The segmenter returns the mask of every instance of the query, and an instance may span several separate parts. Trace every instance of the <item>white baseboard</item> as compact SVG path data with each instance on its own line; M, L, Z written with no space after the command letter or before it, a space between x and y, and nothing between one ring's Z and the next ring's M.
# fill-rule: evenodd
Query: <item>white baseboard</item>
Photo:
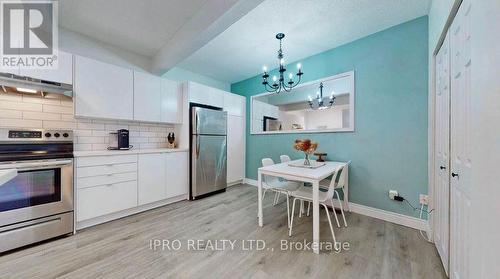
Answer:
M412 228L429 232L430 228L428 222L425 220L414 217L392 212L359 204L349 202L350 211L359 214L401 225ZM257 186L258 181L253 179L245 178L244 182L249 185ZM339 207L338 202L335 200L333 206L337 208Z

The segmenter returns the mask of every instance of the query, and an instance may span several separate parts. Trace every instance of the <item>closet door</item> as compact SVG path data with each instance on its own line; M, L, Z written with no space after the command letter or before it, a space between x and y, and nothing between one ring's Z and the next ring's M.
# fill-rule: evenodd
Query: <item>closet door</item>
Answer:
M434 208L435 208L433 221L434 223L434 242L442 261L445 270L448 275L449 257L449 209L450 177L450 169L449 164L450 158L449 154L450 148L450 75L449 34L445 39L436 57L436 87L435 108L436 112L435 123L435 164Z
M470 249L469 234L471 201L470 196L472 188L471 181L471 167L472 169L470 138L472 132L471 121L471 62L470 51L471 45L470 22L470 15L471 5L469 0L464 0L450 28L451 80L451 173L450 250L450 278L470 278L469 260Z

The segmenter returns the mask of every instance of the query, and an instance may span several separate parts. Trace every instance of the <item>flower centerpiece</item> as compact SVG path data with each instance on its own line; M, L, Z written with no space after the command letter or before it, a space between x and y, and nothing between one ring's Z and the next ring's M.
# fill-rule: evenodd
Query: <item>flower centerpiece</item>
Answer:
M310 165L309 156L310 154L314 153L318 146L318 143L314 142L313 142L309 139L303 139L305 140L297 139L296 139L294 144L294 148L299 151L301 151L305 153L304 165Z

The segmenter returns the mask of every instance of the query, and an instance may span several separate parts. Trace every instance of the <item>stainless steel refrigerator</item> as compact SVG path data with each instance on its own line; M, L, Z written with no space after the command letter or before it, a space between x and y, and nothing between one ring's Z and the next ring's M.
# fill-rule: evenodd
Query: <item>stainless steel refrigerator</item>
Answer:
M190 195L191 199L199 198L212 193L225 191L227 184L227 113L221 110L193 106L191 109L191 188Z

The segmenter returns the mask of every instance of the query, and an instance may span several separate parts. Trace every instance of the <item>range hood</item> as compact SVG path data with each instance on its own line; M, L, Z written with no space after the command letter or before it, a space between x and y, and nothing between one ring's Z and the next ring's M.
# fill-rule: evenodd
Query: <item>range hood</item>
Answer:
M72 85L68 84L61 83L43 80L22 76L6 73L0 73L0 82L1 90L6 91L6 87L10 91L14 91L20 93L30 93L34 94L39 93L43 95L46 93L50 93L61 94L69 97L73 97L73 89Z

